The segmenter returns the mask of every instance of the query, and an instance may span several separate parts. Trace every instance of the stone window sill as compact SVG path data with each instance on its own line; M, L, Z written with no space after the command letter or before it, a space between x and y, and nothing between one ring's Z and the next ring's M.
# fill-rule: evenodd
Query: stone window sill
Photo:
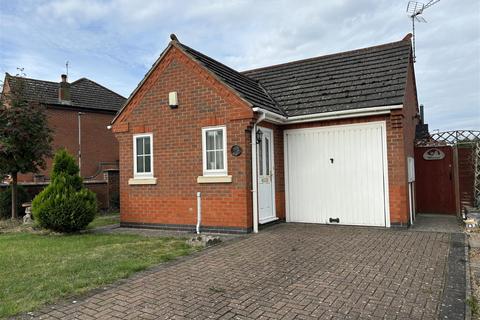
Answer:
M128 180L128 184L131 185L155 185L157 182L157 178L131 178Z
M214 183L231 183L232 181L232 176L230 175L226 175L228 176L198 176L197 179L197 183L201 184Z

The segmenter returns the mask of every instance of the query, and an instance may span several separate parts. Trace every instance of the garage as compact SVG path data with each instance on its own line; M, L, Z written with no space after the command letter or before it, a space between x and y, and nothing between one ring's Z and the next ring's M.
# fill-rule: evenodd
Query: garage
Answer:
M286 219L290 222L375 226L390 227L388 196L388 182L386 148L386 126L384 121L335 126L284 130L286 205Z

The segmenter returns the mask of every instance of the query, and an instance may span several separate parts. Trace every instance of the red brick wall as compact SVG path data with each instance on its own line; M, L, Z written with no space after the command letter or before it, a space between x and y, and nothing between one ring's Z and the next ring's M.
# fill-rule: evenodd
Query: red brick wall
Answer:
M247 228L252 227L251 180L251 153L250 130L254 116L250 107L203 69L173 46L148 77L116 121L113 128L120 145L120 190L122 222L158 224L191 225L196 224L196 192L202 192L202 225ZM390 210L390 218L393 225L405 225L409 218L406 155L413 151L413 140L414 128L412 120L405 121L412 113L411 93L406 96L407 110L397 110L388 115L289 125L285 129L358 123L370 121L385 121L387 129L387 144ZM233 182L228 184L198 184L195 179L202 174L201 128L210 125L227 125L228 174L233 176ZM157 185L129 185L128 180L133 177L133 137L134 133L153 133L154 175L157 179ZM283 150L283 129L276 125L261 123L274 130L276 195L277 217L285 218L285 204ZM168 93L172 91L178 92L179 109L169 109ZM233 144L239 144L243 150L242 156L234 157L228 152Z
M415 77L413 63L410 63L408 68L407 75L406 92L405 90L403 113L402 123L403 131L403 136L405 152L405 157L414 157L415 126L420 122L418 116L419 111L417 95L415 81ZM406 162L405 165L405 178L408 184L408 167ZM409 206L410 200L408 196L408 188L406 192L407 196L407 209L409 213Z
M88 181L84 182L84 186L96 194L98 209L100 210L104 210L117 209L113 208L109 205L109 189L116 187L110 185L108 181ZM30 182L24 182L19 184L26 190L29 196L30 201L34 199L36 195L40 193L43 189L47 187L49 183L47 182L40 182L36 183ZM3 184L0 187L0 192L4 190L8 186Z
M230 92L214 78L173 46L168 52L162 61L151 74L114 125L114 129L120 145L120 182L121 222L194 225L196 221L196 192L202 192L202 225L242 228L251 227L250 134L249 128L254 114L249 106ZM233 178L233 183L197 184L197 177L202 175L202 155L201 128L214 125L227 125L227 150L228 172ZM143 132L153 133L154 175L157 179L157 185L129 185L128 180L133 177L133 134ZM168 94L171 90L178 93L179 107L171 110L168 105ZM241 146L243 153L237 157L231 156L230 149L235 143Z
M106 128L110 123L115 115L111 113L97 113L86 111L81 111L85 113L82 117L81 121L82 141L82 168L81 173L84 178L95 174L98 168L99 162L115 162L119 160L118 151L118 143L112 132ZM71 110L48 107L46 111L50 128L53 130L53 138L52 147L54 152L61 147L66 148L77 160L78 148L78 120L77 118L78 110ZM30 173L20 175L18 180L28 182L33 180L34 175ZM47 168L39 173L49 177L52 163L52 159L47 159ZM97 178L102 179L101 174Z
M387 121L387 149L389 177L389 191L390 213L391 224L407 225L409 218L409 205L408 194L407 171L407 161L406 157L403 124L403 110L394 110L391 114Z
M404 98L403 117L403 122L405 150L407 156L414 157L414 151L415 129L416 126L419 122L418 114L419 112L418 104L417 95L415 84L415 79L413 66L410 62L407 74L407 78L406 89Z
M106 210L109 209L109 196L108 192L109 186L107 182L105 181L87 181L89 182L84 182L84 186L95 193L97 199L98 209L102 210Z

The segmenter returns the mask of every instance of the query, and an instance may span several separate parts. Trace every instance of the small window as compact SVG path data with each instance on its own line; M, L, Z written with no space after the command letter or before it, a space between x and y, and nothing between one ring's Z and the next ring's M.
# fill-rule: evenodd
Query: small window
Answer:
M263 144L261 141L258 145L258 159L259 171L259 175L262 176L263 174Z
M270 175L270 156L269 152L270 152L269 138L267 137L265 137L265 172L266 170L265 175Z
M153 165L152 138L152 134L143 134L141 135L135 135L133 143L134 145L134 176L138 178L145 177L153 177Z
M202 131L203 175L227 175L226 143L226 127L212 127L210 128L203 128Z

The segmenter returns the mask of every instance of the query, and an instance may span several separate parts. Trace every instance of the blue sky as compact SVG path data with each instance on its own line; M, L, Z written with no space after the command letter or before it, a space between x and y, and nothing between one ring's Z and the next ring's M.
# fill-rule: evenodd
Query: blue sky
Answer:
M125 96L130 94L168 43L170 33L176 33L180 41L238 70L242 70L400 40L411 30L411 23L405 12L408 1L400 0L258 1L167 1L140 1L130 0L102 1L84 0L20 1L0 0L0 72L18 74L17 67L22 67L27 77L55 81L59 81L61 73L65 73L65 61L69 61L70 82L85 76ZM429 23L417 24L417 63L415 64L419 102L425 105L426 118L431 130L474 129L480 130L480 0L443 0L424 12L424 17Z

